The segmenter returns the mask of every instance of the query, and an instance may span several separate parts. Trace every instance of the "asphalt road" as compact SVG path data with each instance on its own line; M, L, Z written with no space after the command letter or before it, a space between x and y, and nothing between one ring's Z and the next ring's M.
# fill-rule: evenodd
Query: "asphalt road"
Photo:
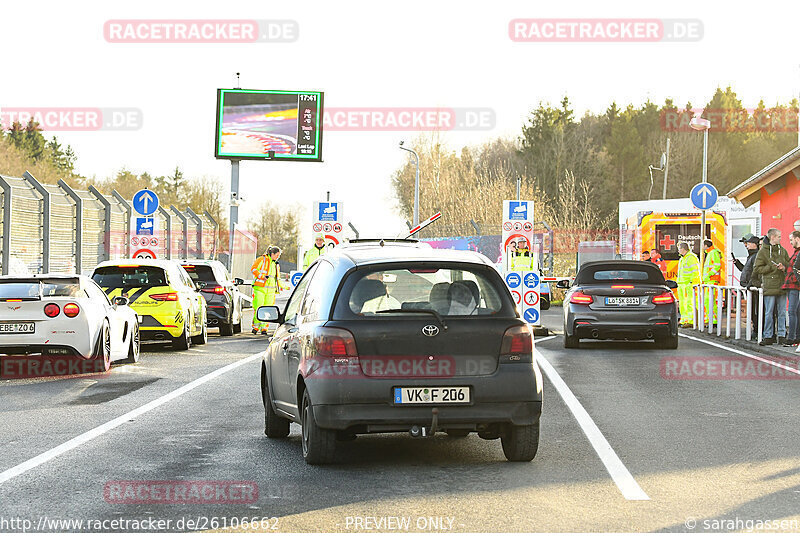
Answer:
M563 350L560 335L537 340L538 355L557 372L599 432L580 422L550 378L546 378L539 454L532 463L506 463L499 441L484 441L474 435L459 440L442 435L425 441L404 435L363 436L342 445L339 463L323 467L307 466L302 459L298 425L287 440L271 441L264 436L259 381L260 353L267 338L246 333L228 339L212 335L208 344L182 353L147 345L140 364L115 366L105 377L0 381L0 531L97 531L89 521L106 520L104 531L133 531L132 522L115 524L109 520L171 520L164 531L217 530L243 517L277 518L230 531L502 531L672 531L745 530L759 520L800 520L800 404L797 379L672 379L662 371L675 355L693 362L722 357L748 362L754 360L692 339L682 339L678 351L660 349L652 343L587 342L577 350ZM126 481L238 482L245 492L216 492L212 503L118 503ZM558 329L560 308L545 313L545 323ZM632 482L646 499L625 499ZM54 519L84 520L82 527L53 523Z

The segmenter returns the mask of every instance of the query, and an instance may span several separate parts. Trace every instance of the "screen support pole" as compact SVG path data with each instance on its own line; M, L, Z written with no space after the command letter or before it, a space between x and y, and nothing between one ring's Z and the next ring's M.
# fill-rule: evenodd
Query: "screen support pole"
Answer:
M233 265L234 243L234 233L235 227L238 222L238 205L240 196L239 193L239 160L231 160L231 191L229 233L229 261L228 268L231 269Z

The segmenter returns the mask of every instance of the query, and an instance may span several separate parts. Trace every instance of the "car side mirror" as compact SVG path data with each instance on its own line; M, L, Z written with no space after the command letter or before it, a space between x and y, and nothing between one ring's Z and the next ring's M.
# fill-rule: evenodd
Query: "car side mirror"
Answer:
M127 297L121 296L117 296L113 298L112 302L114 306L126 306L129 304L129 300Z
M195 281L194 283L197 290L201 290L207 286L207 283L202 281Z
M259 322L280 322L280 309L276 306L262 306L257 309L256 313L256 317Z
M239 277L235 278L234 279L234 284L237 286L243 285L244 284L244 280L241 278L237 278Z
M556 287L560 289L569 289L571 284L569 280L560 280L556 282Z
M677 289L678 287L678 285L676 281L672 280L666 280L666 286L671 289Z

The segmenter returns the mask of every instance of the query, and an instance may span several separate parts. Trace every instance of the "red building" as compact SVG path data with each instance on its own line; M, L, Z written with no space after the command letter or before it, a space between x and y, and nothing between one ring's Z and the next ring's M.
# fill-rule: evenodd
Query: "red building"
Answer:
M765 234L769 228L776 228L782 231L784 248L788 246L788 237L791 232L796 229L800 230L800 145L755 174L729 192L728 196L733 197L746 207L760 200L760 209L762 217L762 230Z

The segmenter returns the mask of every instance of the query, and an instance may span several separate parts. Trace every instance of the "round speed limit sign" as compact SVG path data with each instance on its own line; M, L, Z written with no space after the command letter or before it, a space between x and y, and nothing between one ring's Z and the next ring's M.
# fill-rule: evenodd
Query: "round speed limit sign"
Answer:
M149 249L139 249L132 254L132 258L137 259L156 259L156 253Z

